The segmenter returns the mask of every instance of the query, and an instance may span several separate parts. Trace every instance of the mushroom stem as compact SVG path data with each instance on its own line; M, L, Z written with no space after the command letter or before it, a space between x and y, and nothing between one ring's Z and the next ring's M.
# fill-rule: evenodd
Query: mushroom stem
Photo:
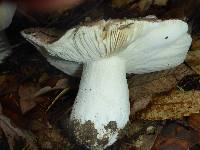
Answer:
M117 136L120 129L124 128L129 119L130 110L129 95L126 74L125 61L118 57L114 56L113 57L101 59L101 60L90 62L85 63L83 67L83 71L80 84L79 90L72 111L70 119L70 126L73 130L73 134L79 143L86 145L91 148L97 146L105 147L111 145L117 140Z

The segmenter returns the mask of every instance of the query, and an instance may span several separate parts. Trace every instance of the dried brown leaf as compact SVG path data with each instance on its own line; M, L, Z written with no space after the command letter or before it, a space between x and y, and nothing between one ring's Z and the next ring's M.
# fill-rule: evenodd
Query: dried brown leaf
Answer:
M60 89L64 89L68 87L69 87L69 80L65 78L63 79L58 80L54 88Z
M112 7L117 8L118 8L122 7L126 5L131 1L129 0L112 0Z
M61 133L62 133L62 129L61 132L56 128L49 123L45 117L46 116L42 116L42 118L36 119L32 119L29 126L30 130L34 132L34 133L38 138L38 142L41 147L41 149L62 149L68 149L67 146L68 146L68 142L67 138L63 137Z
M192 43L192 50L200 50L200 39L196 40L193 40Z
M32 98L34 94L39 88L39 86L32 84L23 84L25 85L21 85L19 88L18 93L20 98L23 99L27 99Z
M167 5L168 0L154 0L154 4L159 6L163 6Z
M151 148L154 150L193 150L191 149L195 144L199 143L199 140L198 133L183 127L183 126L176 123L169 123L165 125L160 134L156 140L154 146Z
M34 142L33 138L28 134L29 133L19 128L8 118L2 114L2 108L0 104L0 127L4 133L8 141L9 146L10 150L14 150L15 143L17 139L21 139L21 138L26 141L27 148L28 146L30 150L36 150L38 149L35 143Z
M6 78L6 76L5 75L1 75L0 78L0 85L1 85L5 82Z
M0 78L0 91L2 91L6 93L15 92L16 92L18 88L17 77L14 75L1 75Z
M40 96L52 91L53 91L52 87L48 86L44 87L38 90L35 94L35 96Z
M151 135L143 134L145 135L140 135L138 139L136 140L134 146L135 144L135 150L151 150L151 148L153 145L157 136L157 132L156 134Z
M125 129L122 131L122 135L126 135L125 136L121 141L125 141L125 143L120 144L124 146L120 147L121 149L132 150L132 149L139 150L150 150L153 145L155 140L157 136L160 132L162 128L162 127L158 122L154 121L155 122L149 121L134 120L132 123L130 122L126 125ZM119 150L119 145L118 148ZM115 145L114 146L115 148Z
M189 126L194 129L196 129L194 130L200 132L200 125L199 127L200 123L200 113L198 114L194 114L190 116L188 122L189 120Z
M69 88L69 80L65 78L63 79L58 80L55 86L53 87L47 86L38 90L39 91L35 92L35 97L37 97L45 94L49 92L51 92L55 90L62 90L66 88Z
M132 107L132 111L131 111L133 114L138 111L145 108L152 99L152 95L153 96L156 94L163 92L168 91L175 87L180 80L185 76L190 75L195 73L190 69L190 68L183 64L175 68L163 71L146 74L140 75L136 75L132 77L128 80L129 88L130 99L133 104Z
M149 9L149 8L152 4L153 0L140 0L138 4L139 8L141 12L144 12Z
M36 102L42 101L44 100L40 97L36 97L35 94L39 89L39 86L32 84L25 84L23 85L22 85L19 87L18 94L20 98L19 101L21 110L23 114L34 108L37 104Z
M173 119L177 119L181 118L185 116L188 116L195 113L199 113L200 107L200 91L190 91L184 92L186 91L173 90L173 91L167 94L155 96L152 101L146 109L141 112L138 112L136 116L137 116L137 118L148 120L158 120Z
M200 50L194 50L196 51L192 51L188 52L188 54L186 59L186 63L198 74L200 74Z
M21 112L24 114L32 109L37 105L33 99L22 99L21 98L20 103Z
M161 17L168 18L168 19L175 18L184 19L189 17L190 18L192 16L194 17L195 16L197 12L195 12L196 8L198 9L199 3L199 1L193 0L184 0L180 1L176 0L174 1L170 1L170 2L167 8L166 12L161 14L163 16ZM190 33L190 26L191 28L190 24L191 25L189 22L189 31ZM193 22L189 19L190 21Z

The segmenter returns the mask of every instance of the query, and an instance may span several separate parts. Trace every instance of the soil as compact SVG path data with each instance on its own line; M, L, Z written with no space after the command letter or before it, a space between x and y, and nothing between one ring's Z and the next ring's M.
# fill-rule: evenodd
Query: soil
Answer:
M115 121L111 121L105 126L105 130L110 133L107 134L101 139L98 138L98 133L97 129L95 129L94 123L91 121L90 120L85 122L84 124L81 124L79 120L73 120L70 124L70 130L73 131L72 135L76 140L79 144L83 145L87 145L90 149L103 149L104 146L108 144L108 139L109 141L108 134L111 134L117 131L117 123Z

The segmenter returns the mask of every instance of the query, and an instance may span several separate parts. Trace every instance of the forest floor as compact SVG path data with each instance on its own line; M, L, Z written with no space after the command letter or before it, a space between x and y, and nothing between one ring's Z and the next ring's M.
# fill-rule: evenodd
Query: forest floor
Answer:
M126 0L124 1L114 0L110 2L101 1L81 6L72 11L63 14L49 15L27 14L25 15L19 12L16 15L11 26L6 31L9 41L13 46L12 53L0 67L0 149L3 150L11 149L16 150L33 150L37 149L48 150L80 150L85 149L70 140L67 129L67 125L72 106L77 93L80 79L68 76L50 65L42 55L38 52L36 48L29 43L20 35L20 31L26 28L38 26L61 28L65 30L86 20L92 20L114 18L124 18L141 17L154 14L160 19L167 19L176 18L184 20L188 22L191 35L193 39L191 48L184 63L177 67L169 70L141 75L136 75L132 74L127 76L129 85L132 115L130 117L130 121L116 143L107 149L112 150L184 150L188 149L193 150L200 150L200 48L200 12L198 9L200 5L194 1L185 0L181 1L176 0L163 3L154 4L153 1L142 0L132 1Z

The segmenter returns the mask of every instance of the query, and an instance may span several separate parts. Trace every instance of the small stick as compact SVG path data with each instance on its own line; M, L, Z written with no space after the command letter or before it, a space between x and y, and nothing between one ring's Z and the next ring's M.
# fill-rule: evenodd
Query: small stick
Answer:
M66 89L62 90L62 92L57 96L56 97L53 101L48 107L46 111L47 112L50 110L55 103L56 101L57 103L57 100L61 97L68 91L69 91L70 88L64 88Z

